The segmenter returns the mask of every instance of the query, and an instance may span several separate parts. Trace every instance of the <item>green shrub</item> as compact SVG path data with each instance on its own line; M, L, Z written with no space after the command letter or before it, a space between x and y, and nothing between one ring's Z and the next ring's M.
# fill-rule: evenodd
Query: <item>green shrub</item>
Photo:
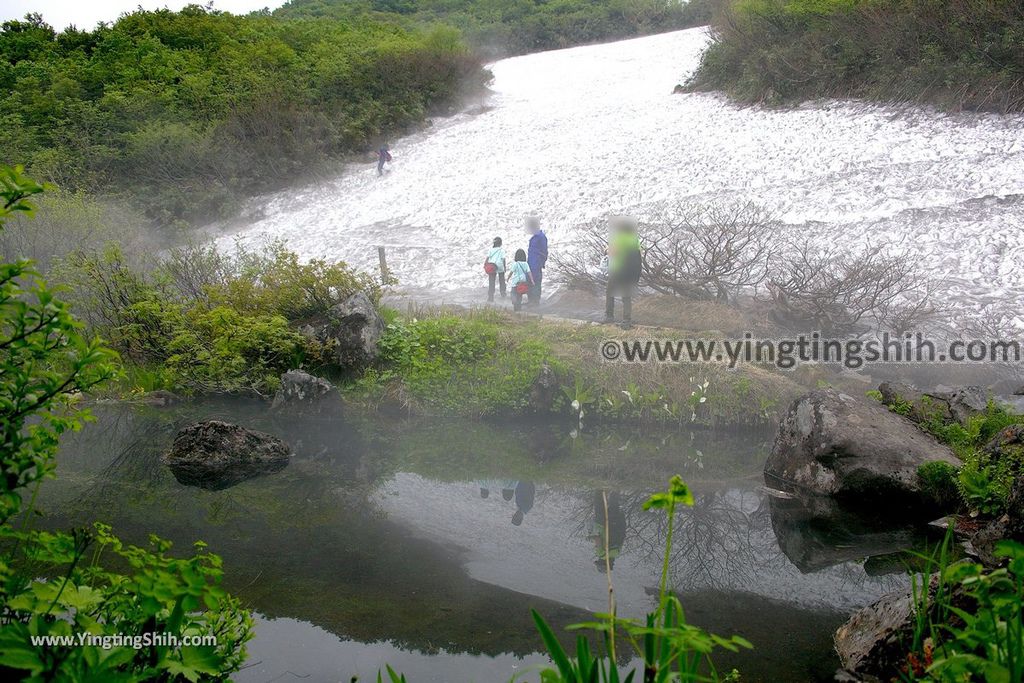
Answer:
M368 16L356 20L294 19L257 14L239 17L192 4L179 12L137 10L94 30L56 33L37 15L0 24L0 155L19 155L33 172L70 190L126 195L150 217L162 223L215 217L233 209L240 197L293 183L297 174L311 174L328 161L369 150L382 139L421 124L427 115L456 103L458 97L483 85L487 75L454 31L405 26Z
M0 662L6 668L23 673L27 680L219 680L238 670L246 657L245 644L252 636L252 618L221 586L221 558L206 551L203 543L196 543L195 554L182 560L167 555L171 543L152 537L150 550L124 544L99 523L92 531L78 529L68 533L19 532L3 526L0 535L8 543L16 543L17 553L0 562L4 613L0 620ZM88 633L96 640L85 646L33 643L32 637L76 638ZM211 638L199 645L157 641L152 635ZM112 560L129 568L121 574L105 570L99 559Z
M694 89L722 89L740 100L775 105L822 97L855 97L886 101L923 102L954 110L969 109L1004 112L1024 111L1024 54L1017 48L1024 33L1024 4L978 0L865 0L727 0L714 25L714 38L689 86Z
M286 318L274 315L247 315L228 307L219 306L209 310L193 309L187 312L166 343L167 356L164 360L164 373L170 385L200 392L248 392L265 395L277 389L280 375L289 369L301 367L309 351L316 349L314 343L290 327Z
M300 321L328 314L331 308L357 292L364 292L375 305L379 303L381 292L379 281L367 274L352 270L344 262L330 263L318 259L302 264L296 254L285 249L282 244L273 244L263 253L241 252L235 258L234 273L224 278L222 282L208 285L207 295L212 305L226 305L248 314L272 312L292 321Z
M374 394L396 381L422 406L459 414L490 415L528 408L531 387L545 363L558 367L546 343L533 339L517 340L503 329L500 317L468 318L448 315L432 318L409 320L391 318L379 345L381 354L378 367L370 369L359 381L360 387Z
M77 406L79 398L116 374L116 356L97 340L83 337L79 324L27 262L0 263L0 497L0 600L0 664L9 676L27 680L112 680L127 681L220 678L238 670L245 656L245 643L252 635L252 618L220 587L221 561L198 544L194 556L180 560L167 555L170 544L153 537L151 551L123 544L101 523L91 531L80 529L57 534L32 530L33 503L24 504L23 494L29 493L32 501L42 479L53 476L58 440L64 432L80 428L89 415ZM12 212L32 213L28 198L44 189L14 169L0 166L0 229ZM212 642L185 644L182 636L212 637ZM96 644L76 645L77 639L88 634L97 638ZM126 567L124 572L109 571L104 561ZM62 642L33 641L38 637L69 639Z
M296 328L304 321L326 315L336 305L356 292L364 292L375 304L381 297L381 287L375 280L340 263L302 262L278 243L264 251L252 252L239 249L234 255L222 255L210 247L188 247L172 250L166 259L147 270L130 265L117 247L109 247L101 252L75 253L66 258L56 273L72 287L72 298L92 329L104 335L131 363L149 368L145 383L187 392L240 392L267 395L276 389L281 373L299 367L322 367L333 371L322 344L299 333ZM142 388L140 384L129 384L129 390Z
M958 485L958 469L948 463L941 461L926 462L918 467L917 473L921 486L922 491L928 499L934 501L943 509L955 508L960 500Z
M948 422L933 414L921 424L924 429L949 446L963 463L958 478L958 488L965 503L970 509L989 515L996 515L1004 509L1013 481L1024 474L1024 448L1011 448L996 459L984 451L984 447L1002 430L1010 425L1024 423L1024 416L1011 414L1005 409L990 402L985 411L970 418L965 426L957 422Z
M925 565L920 573L912 574L914 623L913 642L907 644L906 664L900 670L891 672L894 679L940 683L967 681L1018 681L1024 679L1024 621L1020 618L1024 610L1024 545L1006 540L996 543L995 555L1006 563L1002 568L987 569L978 563L960 560L951 552L953 532L950 528L940 550L932 557L924 556Z
M293 0L274 12L276 16L288 17L332 17L346 22L369 16L391 19L404 25L415 24L431 25L441 22L457 27L471 44L490 58L610 40L707 24L710 18L712 1L708 0L690 0L683 2L668 0L560 0L556 2L496 2L492 0L419 0L415 2L403 0Z

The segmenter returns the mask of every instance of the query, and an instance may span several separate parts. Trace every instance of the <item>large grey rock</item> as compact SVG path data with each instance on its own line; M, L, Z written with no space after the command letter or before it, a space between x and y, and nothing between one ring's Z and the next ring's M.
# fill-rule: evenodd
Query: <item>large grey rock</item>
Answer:
M290 370L281 376L281 385L276 393L271 408L275 410L286 410L314 414L319 414L325 412L332 412L340 408L340 399L333 385L326 380L312 375L302 370Z
M291 449L287 444L271 435L247 429L238 425L215 420L190 424L179 431L170 450L162 459L180 483L212 490L220 490L256 476L279 471L287 465L291 456Z
M901 674L909 664L913 639L917 606L909 590L887 594L872 604L857 611L835 633L834 642L842 667L850 678L838 679L865 682L903 680ZM971 609L972 600L961 587L947 587L948 593L945 600L956 609ZM932 574L928 583L929 598L926 604L933 608L935 603L934 597L939 587L939 574Z
M973 416L986 411L988 398L984 389L977 386L967 386L955 389L949 396L947 400L953 418L965 426Z
M368 296L362 292L357 292L344 301L334 306L325 318L311 321L302 327L302 332L327 346L330 356L338 366L345 369L361 367L375 360L378 355L378 343L385 328L384 321Z
M867 506L906 507L929 502L922 490L917 471L919 466L927 462L940 461L959 467L960 463L951 450L920 430L912 423L875 401L855 398L831 388L812 392L794 401L781 423L774 445L765 466L765 475L769 480L812 493L839 497L849 502Z
M843 669L855 676L852 680L889 680L897 675L900 669L905 666L908 653L907 643L912 641L915 611L912 596L908 593L899 592L886 595L874 603L857 611L835 632L834 643ZM929 586L933 591L936 584L934 579Z
M983 388L976 386L967 386L955 388L937 387L930 391L921 391L910 385L900 382L883 382L878 388L881 395L883 404L917 422L922 422L937 418L946 422L954 420L966 426L972 417L984 412L987 408L988 396Z
M991 462L998 462L1005 458L1011 458L1024 463L1024 424L1011 424L995 434L983 448L983 452L988 456Z

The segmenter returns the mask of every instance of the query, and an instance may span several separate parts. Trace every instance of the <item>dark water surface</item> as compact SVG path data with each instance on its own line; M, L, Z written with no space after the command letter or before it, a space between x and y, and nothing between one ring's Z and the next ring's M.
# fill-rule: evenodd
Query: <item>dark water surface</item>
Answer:
M609 535L617 551L613 576L620 615L639 616L654 606L665 533L664 516L642 511L642 502L677 472L695 489L696 505L679 513L670 576L692 622L723 635L739 634L756 644L753 652L719 657L719 668L739 667L745 681L828 681L837 665L830 635L852 610L905 583L896 551L918 541L911 531L877 533L847 522L815 518L805 505L768 496L760 475L771 433L574 431L571 425L490 423L351 416L331 421L271 415L265 405L231 402L161 409L118 406L93 409L99 420L66 440L59 459L58 479L47 483L40 498L46 525L61 527L102 520L131 542L144 543L150 531L171 540L182 550L200 538L224 558L226 585L259 615L248 667L235 677L240 681L372 681L385 662L406 673L413 683L505 680L544 661L528 609L537 608L558 629L606 608L606 577L597 567L596 510L606 495L611 505ZM194 420L220 418L275 434L290 443L297 453L285 470L216 492L181 486L159 460L178 428Z

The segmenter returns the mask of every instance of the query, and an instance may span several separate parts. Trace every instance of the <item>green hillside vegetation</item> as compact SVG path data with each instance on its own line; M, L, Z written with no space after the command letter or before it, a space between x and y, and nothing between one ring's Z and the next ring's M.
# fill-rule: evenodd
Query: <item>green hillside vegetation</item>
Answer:
M820 97L859 98L882 101L925 103L946 109L1004 112L1024 112L1024 3L1006 0L725 0L714 20L715 39L689 87L698 90L724 90L743 103L787 104Z
M71 192L101 193L105 187L126 196L150 218L162 223L206 218L227 212L240 197L286 185L298 174L312 174L322 162L369 150L388 137L421 124L428 114L445 110L470 88L484 84L486 75L454 29L405 27L364 17L345 21L275 17L263 14L240 17L191 5L180 12L139 10L91 31L70 29L58 34L37 15L0 24L0 163L24 163L29 173Z
M544 0L292 0L274 13L279 16L330 17L347 19L370 16L389 19L407 25L442 23L458 27L474 47L489 57L504 56L630 37L707 24L710 19L710 0Z

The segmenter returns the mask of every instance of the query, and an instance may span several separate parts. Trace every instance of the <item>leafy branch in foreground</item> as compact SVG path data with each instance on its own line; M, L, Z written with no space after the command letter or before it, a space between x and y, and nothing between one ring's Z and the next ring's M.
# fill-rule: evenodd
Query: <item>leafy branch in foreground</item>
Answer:
M900 675L902 680L942 683L958 683L962 681L1024 681L1024 545L1006 539L996 545L995 556L1003 560L1004 566L990 570L975 562L955 561L951 549L954 534L951 528L935 556L918 556L925 560L925 568L918 574L912 574L912 593L914 612L913 629Z
M117 356L97 339L85 339L70 312L27 261L0 264L0 547L0 669L29 681L77 681L208 680L225 678L240 667L252 629L251 616L221 588L221 560L198 542L194 556L182 559L167 556L170 544L152 536L150 550L124 544L104 525L57 534L30 529L35 495L43 479L53 475L58 441L63 432L78 429L89 414L76 405L81 396L117 373ZM29 198L45 189L22 175L20 168L0 167L0 226L14 212L32 213ZM128 569L123 573L106 570L104 558ZM22 493L32 491L29 503L24 505Z

